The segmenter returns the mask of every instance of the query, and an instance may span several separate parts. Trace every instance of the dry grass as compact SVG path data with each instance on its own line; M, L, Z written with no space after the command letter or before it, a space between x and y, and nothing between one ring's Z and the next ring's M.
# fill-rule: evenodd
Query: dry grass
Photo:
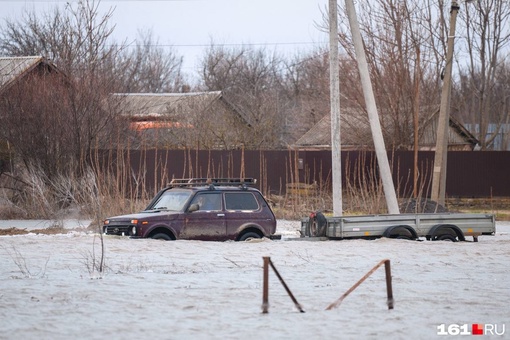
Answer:
M0 229L0 236L11 235L20 235L27 234L30 232L25 229L11 228L7 228L9 229Z
M93 164L83 169L78 177L72 170L49 179L39 167L29 165L16 176L1 176L0 179L8 179L0 183L0 219L48 219L58 221L69 217L94 220L94 232L98 232L97 228L106 217L140 211L144 209L159 188L165 185L169 180L166 165L162 164L154 170L153 177L158 179L149 187L146 180L147 164L141 161L140 168L135 171L131 168L123 150L118 150L115 163L106 162L109 166L101 166L104 162L98 154L93 157ZM323 178L324 169L320 165L313 169L300 169L297 152L289 151L285 166L287 177L282 181L283 195L266 194L278 219L300 220L313 211L321 211L327 214L332 214L332 199L330 178L318 183L313 178ZM350 182L343 187L342 202L344 215L383 214L387 211L382 186L372 164L366 164L362 157L352 169L346 169ZM490 198L488 199L449 199L445 207L450 211L486 213L496 214L496 220L510 220L510 198ZM265 160L261 159L260 178L260 189L265 194L269 192L267 185L268 172ZM67 231L57 223L53 227L29 232L44 234L66 233ZM183 176L193 177L198 171L189 164L184 164ZM26 234L30 231L12 229L0 230L0 235ZM429 183L419 183L419 192L424 192ZM228 166L226 177L233 177L232 173L233 165ZM218 173L212 172L212 177L221 177L226 175L218 169ZM241 167L244 170L244 159L240 159Z
M0 229L0 236L7 235L22 235L31 233L34 234L55 235L58 234L65 234L71 231L70 229L67 229L61 226L50 226L52 227L37 229L29 230L16 228Z
M510 221L510 198L506 197L500 197L494 198L456 198L447 200L447 206L449 210L467 213L487 213L496 215L496 221Z

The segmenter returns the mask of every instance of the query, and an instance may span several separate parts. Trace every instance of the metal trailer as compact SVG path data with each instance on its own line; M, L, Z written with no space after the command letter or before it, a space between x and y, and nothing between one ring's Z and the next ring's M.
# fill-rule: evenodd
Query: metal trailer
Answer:
M320 212L310 213L310 217L301 221L301 237L321 237L326 239L377 238L384 237L415 240L422 238L429 240L465 241L467 236L473 237L473 241L477 242L480 235L495 235L495 216L491 214L445 213L423 213L411 214L377 215L346 216L338 217L326 217Z

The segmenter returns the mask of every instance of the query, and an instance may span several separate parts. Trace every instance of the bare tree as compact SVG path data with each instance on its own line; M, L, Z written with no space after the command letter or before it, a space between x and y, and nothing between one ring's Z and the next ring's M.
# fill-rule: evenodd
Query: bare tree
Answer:
M100 14L99 7L100 1L90 0L81 0L75 3L67 3L63 9L55 6L54 11L41 16L34 11L26 10L23 14L22 19L18 21L11 19L6 20L1 32L1 49L3 55L14 56L26 56L41 55L55 62L64 73L78 77L93 71L98 71L104 60L114 57L117 51L117 47L109 42L114 28L108 23L113 14L113 9L108 10L105 14Z
M62 8L56 7L53 11L41 16L29 11L25 12L20 21L8 20L0 28L0 48L3 55L13 56L41 55L50 59L58 68L65 79L66 85L62 87L55 87L52 92L53 81L43 86L41 81L46 81L49 77L33 82L40 86L40 90L25 82L19 86L30 90L39 102L52 102L55 94L60 100L55 107L43 105L32 111L32 120L23 122L24 125L32 124L35 130L39 127L42 118L52 115L48 119L65 132L65 136L56 133L52 136L60 138L59 155L55 154L52 161L38 159L38 157L51 157L46 153L23 153L24 157L32 157L48 166L49 175L55 171L54 166L72 157L76 172L81 170L92 149L124 143L127 138L119 137L119 133L124 133L124 129L119 127L119 113L120 98L111 96L115 92L125 92L129 90L148 92L176 91L183 85L181 72L182 60L172 50L166 53L159 47L151 32L141 35L141 41L133 52L128 50L125 44L117 44L112 40L113 26L109 23L114 12L112 8L103 13L99 11L100 1L90 0L82 0L77 2L68 3ZM15 150L22 150L36 140L29 134L21 134L17 137L9 133L10 126L16 129L16 120L10 118L22 115L21 107L36 107L35 103L21 93L8 100L18 102L17 105L6 104L4 115L2 134L11 143ZM34 151L39 148L35 144ZM50 163L55 165L49 169Z
M503 0L481 0L467 5L459 14L464 26L466 38L459 42L460 54L458 61L461 66L465 64L465 68L461 68L459 83L456 88L458 96L454 103L458 115L462 116L463 120L478 127L475 132L481 144L481 149L492 149L496 137L501 134L502 125L509 122L509 91L510 85L508 75L509 63L504 61L509 56L510 46L510 27L508 23L510 16L510 2Z
M434 113L439 104L440 70L442 54L437 51L439 41L444 24L438 16L431 12L435 7L430 1L424 5L422 1L379 0L363 4L358 13L373 86L386 143L389 148L398 149L410 149L413 144L415 112L419 113L420 125ZM344 9L339 11L340 19L339 41L347 56L355 63L356 59ZM359 88L357 77L344 77L346 83L342 83L342 89L348 98L348 102L356 104L362 113L366 108L360 91L349 90Z
M275 54L270 54L266 50L248 48L230 49L220 46L211 45L202 62L202 78L204 89L209 91L214 90L223 91L225 95L243 115L247 123L251 128L250 135L242 137L247 148L272 148L279 147L284 143L281 139L284 120L281 97L282 86L281 59Z
M153 32L149 31L140 31L134 50L126 49L122 54L122 72L117 73L119 78L125 79L121 82L127 86L124 92L139 92L154 93L177 92L186 92L188 85L184 83L182 72L182 66L183 58L178 56L176 52L171 48L167 50L160 46L159 40L154 37Z
M330 108L329 99L329 53L324 49L318 49L304 55L297 55L292 59L285 63L285 81L284 92L289 103L285 109L285 114L288 138L289 140L294 141L307 131L329 112Z
M61 74L55 73L36 73L26 77L9 88L7 92L2 93L0 104L1 111L0 116L0 138L7 140L24 164L36 163L44 171L49 179L61 172L68 171L81 171L85 161L93 148L106 146L112 133L115 129L115 116L110 113L112 104L109 97L104 97L100 88L102 84L95 82L94 92L86 86L82 86L72 82Z
M419 112L420 127L437 110L442 82L441 75L445 65L449 4L445 1L419 1L413 0L399 1L393 0L385 1L380 0L362 4L363 8L358 11L374 86L386 139L395 148L406 148L412 144L412 112ZM477 134L483 149L490 148L496 137L501 135L501 128L508 120L508 106L503 99L505 67L504 59L508 52L510 36L510 28L506 23L510 15L510 4L503 0L483 0L468 4L460 11L460 20L464 27L458 29L460 36L465 38L456 40L456 69L454 73L454 87L452 93L452 113L463 121L477 127ZM339 38L347 54L355 61L348 30L343 24ZM341 22L347 22L340 10Z
M22 82L15 84L2 98L1 114L0 118L2 123L1 133L3 138L8 141L15 149L17 154L26 164L34 160L38 160L39 166L49 174L55 174L59 167L72 161L73 152L67 123L71 121L70 112L70 105L65 92L66 84L58 74L47 74L43 76L30 76Z
M20 22L7 20L0 30L2 53L11 56L42 55L51 58L61 72L57 72L24 78L8 93L3 93L2 135L23 158L25 162L40 163L50 179L58 171L82 171L82 167L92 148L109 144L110 131L115 129L112 124L116 119L116 111L112 110L113 103L109 95L117 85L114 71L111 67L118 51L107 43L113 30L108 23L112 14L112 10L101 16L98 9L99 1L80 1L74 5L68 3L63 11L56 6L54 12L41 17L32 12L26 12ZM12 132L20 129L24 130L17 133Z

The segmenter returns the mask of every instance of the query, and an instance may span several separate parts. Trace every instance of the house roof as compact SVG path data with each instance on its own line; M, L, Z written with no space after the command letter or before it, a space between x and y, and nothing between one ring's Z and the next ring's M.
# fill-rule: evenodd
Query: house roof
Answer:
M213 91L209 92L171 93L115 93L114 96L122 97L122 110L125 115L130 117L132 121L176 120L181 115L191 113L198 108L202 109L212 106L215 102L219 102L227 107L236 115L249 125L244 115L238 110L226 99L221 91Z
M351 146L357 148L370 148L372 144L371 139L366 137L371 135L370 127L367 115L355 114L354 109L344 109L340 116L341 122L341 142L343 147L347 147ZM313 126L300 138L295 142L293 146L299 148L313 148L326 149L331 148L331 116L327 113L319 122Z
M470 145L474 148L480 144L478 139L454 117L450 115L449 120L449 124L448 141L449 145ZM434 149L437 138L437 129L439 110L438 110L430 116L421 129L420 136L420 145L425 146L433 145Z
M58 71L55 65L45 58L41 56L26 56L24 57L0 57L0 89L4 90L10 86L14 82L28 73L37 67L41 65L45 66L54 71Z
M128 114L133 117L140 116L152 116L156 117L162 115L168 115L169 111L170 110L185 106L189 106L192 103L209 103L217 99L221 96L221 92L217 91L218 92L204 92L182 93L116 93L113 95L123 97L123 103L124 107L129 109Z
M373 148L372 137L368 116L355 111L354 109L345 109L341 115L341 143L343 148L368 149ZM293 144L293 148L331 149L331 118L328 113L315 125ZM450 117L449 130L449 145L468 145L473 149L478 144L478 140L457 120L453 117ZM422 127L420 133L420 145L429 148L434 148L436 139L436 128L438 111L431 115Z

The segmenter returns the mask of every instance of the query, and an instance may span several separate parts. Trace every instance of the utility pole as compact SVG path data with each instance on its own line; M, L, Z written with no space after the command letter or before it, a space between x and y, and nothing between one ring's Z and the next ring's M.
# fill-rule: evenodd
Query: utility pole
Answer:
M337 0L329 0L329 55L330 79L331 134L332 162L332 178L333 200L333 210L334 216L342 216L342 201L341 148L340 93L339 66L338 43L338 27Z
M450 19L450 30L448 34L447 54L445 71L441 97L441 101L437 129L437 136L434 163L432 184L431 193L431 200L443 205L445 204L447 156L449 121L450 98L451 92L452 68L454 47L454 43L456 27L456 19L459 8L457 1L453 0L451 4Z
M365 52L353 0L345 0L346 7L352 34L362 86L363 92L368 113L378 163L389 214L400 214L399 208L386 151L378 114L368 69Z
M418 169L419 131L419 109L420 87L420 78L421 74L420 67L420 49L418 46L416 50L415 79L414 80L415 84L415 88L414 93L415 97L414 104L414 123L413 121L414 129L414 162L413 169L414 167L413 176L413 196L416 200L419 194L418 185L418 181L419 173Z

